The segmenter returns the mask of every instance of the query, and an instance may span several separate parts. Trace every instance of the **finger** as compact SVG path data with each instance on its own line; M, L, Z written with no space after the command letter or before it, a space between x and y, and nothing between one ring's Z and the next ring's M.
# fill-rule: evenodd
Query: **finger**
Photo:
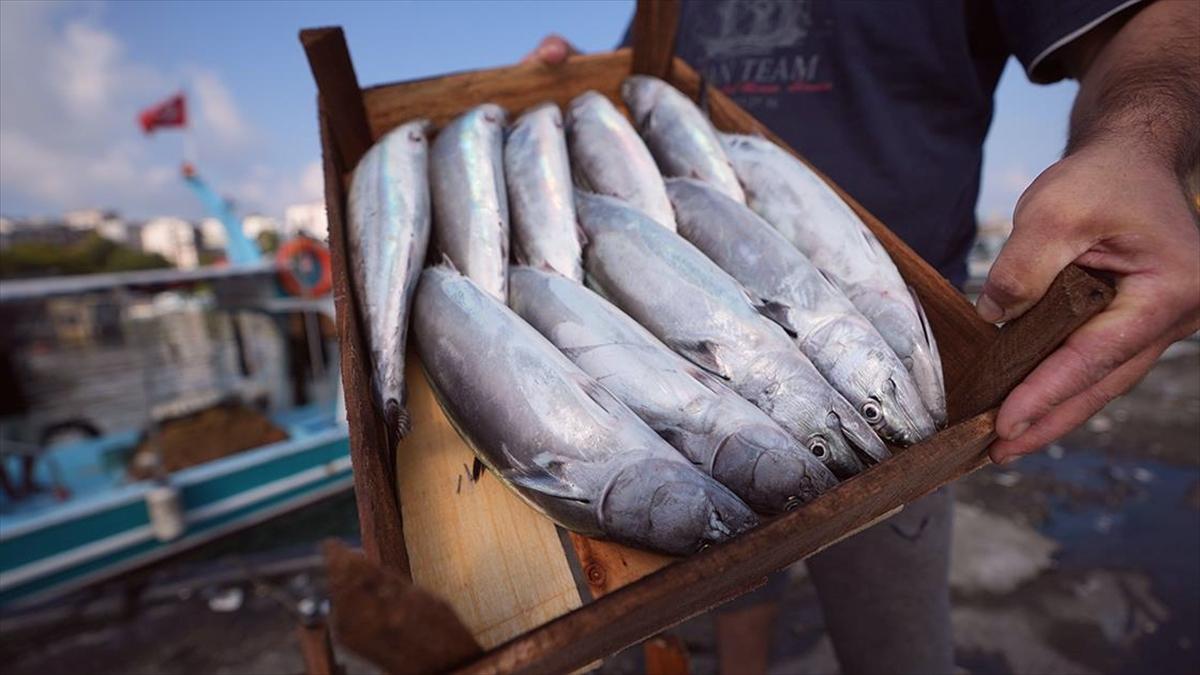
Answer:
M1170 343L1157 344L1145 350L1113 372L1097 384L1063 403L1019 436L1010 440L998 440L988 449L992 462L1003 463L1016 457L1033 452L1063 436L1080 425L1114 399L1130 390L1154 365L1158 358Z
M1041 206L1034 191L1037 187L1030 187L1028 203L1019 204L1014 215L1014 229L991 268L976 305L980 317L989 322L1008 321L1021 315L1041 298L1057 275L1070 263L1087 250L1090 242L1069 235L1055 220L1061 220L1061 216L1051 216L1046 208Z
M997 433L1003 439L1010 440L1019 436L1035 422L1060 404L1099 382L1124 363L1155 343L1175 338L1174 318L1169 309L1157 302L1150 289L1139 288L1138 281L1127 278L1121 282L1116 296L1109 308L1094 317L1068 337L1064 344L1038 365L1004 400L997 418Z
M570 43L560 36L552 34L543 38L537 47L521 61L524 63L529 62L539 62L549 65L558 65L566 61L570 55L578 53Z

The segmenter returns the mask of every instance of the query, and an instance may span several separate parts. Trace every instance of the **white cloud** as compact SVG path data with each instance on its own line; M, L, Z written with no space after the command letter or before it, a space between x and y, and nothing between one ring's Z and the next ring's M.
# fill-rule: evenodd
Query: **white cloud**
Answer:
M134 123L137 111L185 88L193 121L187 143L198 149L200 168L213 172L214 186L235 186L232 194L244 208L281 215L290 199L308 195L311 165L289 169L260 166L248 168L227 159L257 154L258 135L237 104L237 98L215 70L190 63L173 67L137 62L118 35L103 25L103 6L0 2L0 212L8 214L50 215L67 209L92 206L115 208L134 218L174 213L192 217L200 215L200 206L179 179L178 163L184 154L181 134L169 130L146 139Z

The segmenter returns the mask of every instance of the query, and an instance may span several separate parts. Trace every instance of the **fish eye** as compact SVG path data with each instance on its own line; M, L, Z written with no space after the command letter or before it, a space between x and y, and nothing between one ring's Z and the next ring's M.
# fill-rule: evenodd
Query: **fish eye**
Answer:
M865 420L871 424L878 422L882 419L882 412L877 402L872 400L864 403L861 408L861 412Z
M816 457L821 458L826 454L827 448L825 440L819 436L811 439L809 447L810 450Z

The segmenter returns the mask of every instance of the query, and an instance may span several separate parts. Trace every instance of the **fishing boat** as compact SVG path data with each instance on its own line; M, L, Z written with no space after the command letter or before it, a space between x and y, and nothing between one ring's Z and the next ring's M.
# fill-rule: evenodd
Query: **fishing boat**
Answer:
M185 270L163 270L4 282L0 287L0 326L9 387L22 383L22 411L0 416L0 604L6 610L37 604L141 568L350 489L352 481L329 297L290 297L279 289L277 262L258 262ZM263 430L272 441L244 448L245 440L224 438L242 428Z

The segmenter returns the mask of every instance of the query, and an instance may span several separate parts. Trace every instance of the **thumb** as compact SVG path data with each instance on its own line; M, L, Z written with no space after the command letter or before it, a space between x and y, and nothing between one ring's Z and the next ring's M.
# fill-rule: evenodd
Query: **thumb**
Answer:
M522 60L526 62L533 61L543 63L547 65L558 65L566 61L569 56L579 53L568 41L555 33L544 37L537 47Z
M1053 219L1021 217L1039 211L1019 208L1014 216L1014 229L991 268L975 307L981 318L992 323L1011 320L1023 314L1041 298L1059 273L1086 250L1086 243L1077 242L1066 227L1058 227Z

